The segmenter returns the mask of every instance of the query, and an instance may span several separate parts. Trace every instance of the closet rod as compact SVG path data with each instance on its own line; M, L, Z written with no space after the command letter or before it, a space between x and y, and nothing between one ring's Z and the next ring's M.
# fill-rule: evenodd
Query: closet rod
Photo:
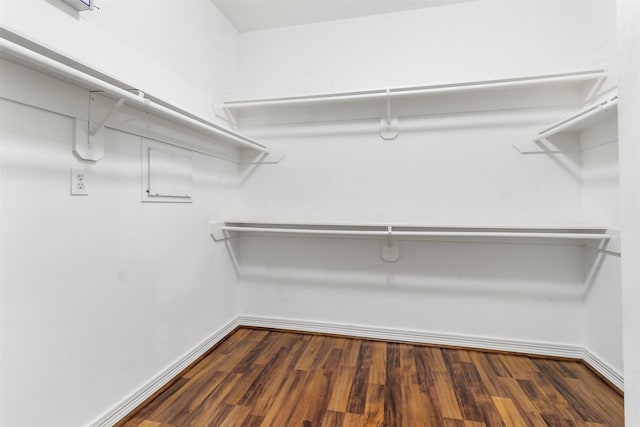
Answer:
M197 120L174 110L152 101L142 95L138 95L64 64L5 39L0 37L0 50L8 52L31 63L33 63L71 78L77 81L116 97L121 98L143 110L169 118L178 123L183 124L217 137L223 137L242 146L266 153L270 152L267 147L243 135L220 126L205 119L201 118Z
M461 231L413 231L361 230L313 229L256 227L224 226L220 229L224 231L249 232L260 232L284 234L348 235L371 236L396 237L487 237L528 238L544 238L563 239L586 240L604 240L612 238L610 234L589 233L533 232L495 232Z
M577 82L604 78L608 74L603 70L591 70L588 71L518 78L435 85L401 88L397 88L385 89L327 94L251 100L239 101L228 101L224 103L225 108L234 109L268 106L339 101L360 100L383 98L390 96L403 96L427 94L455 93L460 92L517 87L524 87L539 84L544 84L570 82Z
M616 94L610 98L586 108L572 116L561 121L538 133L535 140L536 141L543 139L561 132L578 124L583 122L592 117L603 113L617 106L618 102L618 96Z

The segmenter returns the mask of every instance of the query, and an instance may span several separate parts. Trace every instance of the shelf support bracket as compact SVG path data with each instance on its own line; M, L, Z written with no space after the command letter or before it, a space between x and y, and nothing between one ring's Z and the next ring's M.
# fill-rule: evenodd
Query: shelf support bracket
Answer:
M609 239L601 240L596 240L586 241L585 245L600 251L604 251L610 253L621 254L621 234L620 230L614 229L608 229L607 232L611 237Z
M387 110L387 114L386 118L381 119L381 128L380 133L381 137L385 140L393 140L397 138L398 134L398 117L392 118L391 115L391 93L390 89L387 89L386 92Z
M106 123L121 107L124 104L125 100L124 98L120 98L112 107L108 113L92 128L89 134L91 137L95 136L98 132L102 130L102 129Z
M400 255L399 250L399 240L393 237L393 231L391 226L387 226L387 235L385 239L381 241L381 256L384 261L389 262L396 262L399 258Z
M222 228L225 226L225 222L211 222L209 225L209 232L211 236L216 242L220 241L227 240L232 237L231 232L226 231Z
M125 102L125 98L119 98L103 118L96 122L94 119L96 112L96 100L95 93L91 92L89 95L89 121L75 119L75 138L73 151L80 159L98 162L104 155L104 126L122 106Z

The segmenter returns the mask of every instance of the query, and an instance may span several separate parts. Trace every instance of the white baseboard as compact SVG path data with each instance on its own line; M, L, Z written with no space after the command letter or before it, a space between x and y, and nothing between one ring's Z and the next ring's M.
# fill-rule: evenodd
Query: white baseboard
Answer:
M379 339L403 342L411 342L438 345L464 347L549 356L582 359L583 355L583 347L553 343L535 342L507 339L443 333L364 326L310 321L305 320L249 316L239 316L239 323L244 326L262 327L354 336L365 338Z
M224 338L237 327L240 326L239 319L236 317L208 337L166 368L137 390L92 422L88 426L95 427L111 427L123 418L170 381L183 370L205 353Z
M600 357L586 348L584 347L582 359L591 367L620 390L624 392L624 380L623 375L607 363Z

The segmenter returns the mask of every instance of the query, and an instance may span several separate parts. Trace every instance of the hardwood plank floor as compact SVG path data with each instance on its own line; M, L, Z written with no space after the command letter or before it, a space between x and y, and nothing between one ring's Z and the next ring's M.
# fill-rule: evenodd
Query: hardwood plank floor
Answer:
M173 384L147 404L139 408L119 426L128 427L241 426L246 427L281 426L408 426L462 427L527 426L623 426L623 398L580 362L554 360L506 354L383 342L328 336L245 328L241 328L177 379Z

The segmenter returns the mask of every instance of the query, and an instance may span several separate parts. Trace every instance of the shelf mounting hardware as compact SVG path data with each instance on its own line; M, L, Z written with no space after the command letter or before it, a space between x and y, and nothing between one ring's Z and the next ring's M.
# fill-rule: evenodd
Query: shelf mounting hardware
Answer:
M107 121L116 113L125 102L125 98L120 98L112 107L108 113L92 128L89 134L91 137L95 136L98 132L102 130ZM95 101L92 95L92 100L90 104L90 109Z
M391 90L387 88L386 92L387 112L386 118L381 119L381 128L380 133L381 137L385 140L393 140L397 138L398 134L398 117L391 118Z
M107 122L113 117L126 101L125 97L120 97L100 120L95 119L97 107L96 102L96 92L89 92L89 120L85 121L80 119L75 119L75 129L74 152L80 159L98 162L104 155L104 128ZM142 96L140 91L137 96Z
M399 259L400 255L399 250L399 240L393 237L393 233L392 226L387 226L387 238L381 242L381 256L384 261L389 262L395 262Z

